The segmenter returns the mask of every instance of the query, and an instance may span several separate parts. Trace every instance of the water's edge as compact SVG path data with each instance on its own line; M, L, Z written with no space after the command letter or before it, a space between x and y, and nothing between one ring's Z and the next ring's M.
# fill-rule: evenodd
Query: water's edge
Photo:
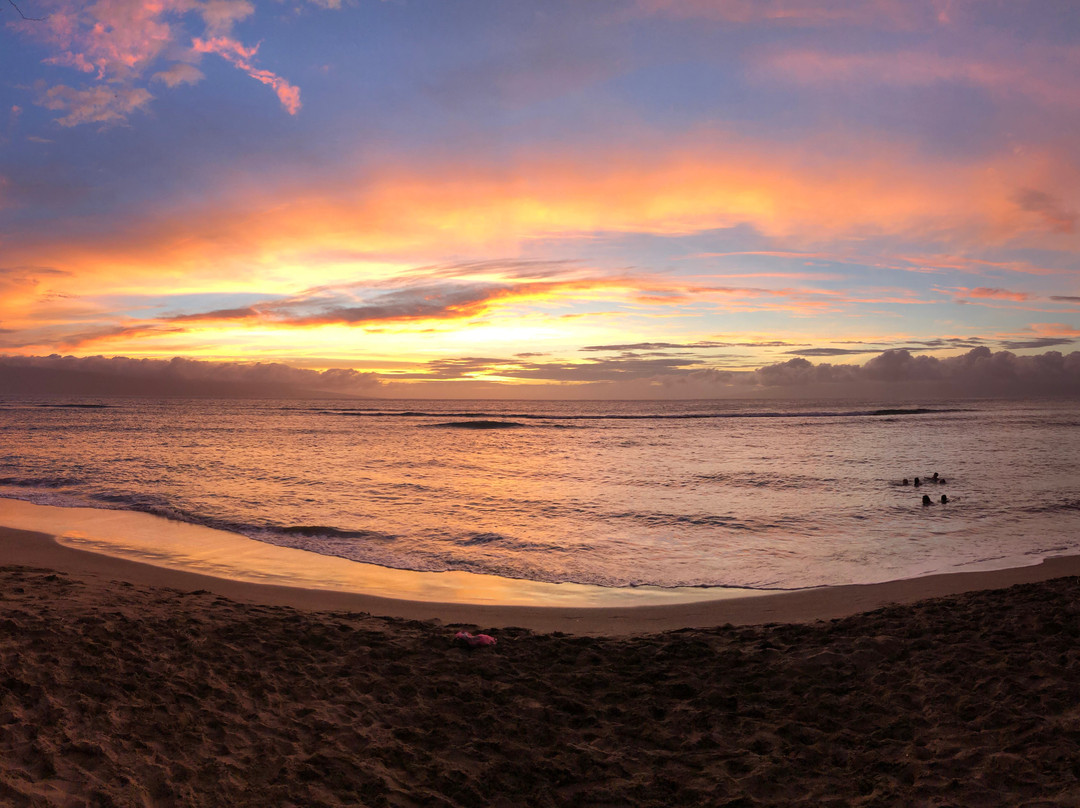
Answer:
M52 535L63 546L161 567L239 581L370 595L385 598L429 602L484 605L570 607L599 607L668 605L775 594L780 590L758 590L727 587L606 587L569 583L548 583L458 571L422 572L382 567L333 556L259 542L237 534L133 511L39 505L15 499L0 498L0 526Z

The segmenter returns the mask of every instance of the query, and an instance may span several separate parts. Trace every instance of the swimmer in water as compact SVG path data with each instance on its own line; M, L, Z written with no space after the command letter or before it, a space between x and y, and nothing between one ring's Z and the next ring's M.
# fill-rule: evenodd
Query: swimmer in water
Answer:
M948 503L948 499L947 495L943 494L942 493L940 500L941 504L946 504Z
M914 485L915 487L919 487L921 485L920 478L916 477L915 479L914 477Z
M909 482L908 478L904 478L902 482L903 487L904 486L908 486L909 484Z
M923 495L922 502L923 506L933 505L931 498L927 495Z

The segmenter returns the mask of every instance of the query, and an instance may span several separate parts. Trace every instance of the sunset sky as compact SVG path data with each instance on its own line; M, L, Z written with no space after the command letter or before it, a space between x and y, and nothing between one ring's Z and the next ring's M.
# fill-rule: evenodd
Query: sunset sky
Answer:
M1076 351L1080 333L1080 4L1010 0L625 0L309 0L7 0L0 8L0 353L9 357L60 355L278 363L309 370L351 369L373 389L468 394L502 383L526 394L548 384L639 394L673 383L695 397L727 373L793 362L862 365L890 348L946 360L980 348L1023 355Z

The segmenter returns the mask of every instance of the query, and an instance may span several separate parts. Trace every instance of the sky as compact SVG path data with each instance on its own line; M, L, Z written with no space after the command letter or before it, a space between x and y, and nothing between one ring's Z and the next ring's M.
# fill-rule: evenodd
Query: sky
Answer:
M741 395L771 387L949 377L958 393L982 390L976 367L1020 390L1080 389L1080 6L1070 0L574 0L3 0L0 21L0 363L132 372L135 368L314 381L368 395L661 398Z

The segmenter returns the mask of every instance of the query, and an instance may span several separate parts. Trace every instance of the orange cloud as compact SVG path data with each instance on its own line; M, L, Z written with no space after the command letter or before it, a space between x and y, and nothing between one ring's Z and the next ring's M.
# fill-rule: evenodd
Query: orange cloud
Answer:
M412 333L446 325L473 324L487 318L519 318L535 307L564 306L578 300L596 304L622 303L623 312L607 312L603 316L624 316L634 311L635 304L647 303L650 296L645 283L639 291L616 283L597 281L590 284L566 285L557 284L523 285L520 289L506 286L477 290L449 288L443 292L421 289L409 289L357 301L335 300L319 305L308 305L302 300L268 301L241 308L215 310L160 319L134 320L119 317L120 324L153 332L163 329L191 331L226 328L253 331L276 332L281 342L284 329L315 329L329 325L370 330L393 326ZM810 308L779 293L763 299L767 293L748 289L738 296L706 291L691 293L684 289L653 294L666 304L681 303L716 310L796 310ZM88 329L77 326L80 321L69 317L64 333L50 331L41 344L63 338L64 344L84 346L113 335L118 318L97 311L100 328ZM18 318L11 316L4 319L23 334L51 324L63 326L65 321L55 312L49 317L39 308ZM556 310L549 317L560 317ZM673 308L671 313L686 313Z
M627 316L635 312L645 316L684 316L688 313L783 311L793 315L842 311L853 304L872 302L922 302L901 294L872 299L831 291L720 286L645 276L580 277L580 269L559 271L541 266L535 277L493 277L485 281L441 278L441 268L435 267L424 281L407 281L394 286L384 283L316 287L294 295L232 308L141 319L114 316L93 307L79 313L53 311L47 322L39 310L23 325L31 340L21 337L20 347L56 345L65 350L102 350L101 346L139 346L140 351L165 339L175 344L178 339L209 340L223 345L227 335L250 342L254 333L265 343L290 344L289 330L323 333L330 327L341 332L360 327L370 334L391 328L396 333L421 333L433 330L472 328L482 322L489 327L519 329L532 310L542 322L547 306L564 306L575 301L622 305L622 312L607 312L603 317ZM653 310L658 303L666 307L658 313Z
M1029 325L1029 329L1037 335L1043 337L1071 337L1080 338L1080 328L1060 323L1033 323Z
M229 186L209 195L195 208L149 215L120 229L68 241L52 231L39 239L17 234L6 244L6 261L58 267L76 274L75 290L92 291L105 281L127 292L156 289L165 281L190 291L243 286L244 278L259 275L268 291L295 292L292 279L300 266L311 282L339 283L371 270L379 255L384 265L412 265L450 253L515 255L530 239L587 237L597 233L645 233L674 236L745 224L806 251L841 240L854 244L872 237L922 238L963 249L999 244L1070 248L1072 238L1016 204L1017 189L1041 187L1060 198L1080 186L1075 168L1036 155L969 162L929 162L895 147L831 157L812 142L801 150L716 138L711 142L667 143L666 149L610 150L603 158L585 153L521 158L511 172L462 160L450 166L388 166L370 176L343 169L341 179L288 186ZM251 53L237 43L233 53Z

